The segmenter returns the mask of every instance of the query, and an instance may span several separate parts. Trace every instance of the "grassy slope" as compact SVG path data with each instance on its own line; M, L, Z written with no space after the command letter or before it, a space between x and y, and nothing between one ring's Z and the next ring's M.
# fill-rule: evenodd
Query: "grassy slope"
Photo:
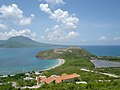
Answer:
M61 66L54 69L47 71L45 71L41 74L48 76L53 75L51 74L56 74L60 75L64 73L70 74L71 73L76 73L80 75L79 81L85 81L89 84L85 85L80 85L73 83L69 84L65 83L57 84L57 85L53 83L44 85L40 88L34 90L120 90L120 81L119 79L115 80L115 78L113 78L106 76L90 72L88 72L80 71L80 68L82 68L95 69L93 64L89 61L89 58L95 55L90 54L90 53L83 49L77 48L78 49L72 48L74 49L69 49L73 51L71 52L67 51L62 54L57 54L53 53L53 50L51 50L43 51L37 54L37 58L38 57L45 59L50 59L54 58L54 59L58 58L62 58L66 61L64 65ZM21 74L19 74L11 78L9 77L4 79L0 79L0 82L4 82L11 81L21 82L22 84L22 78L23 78ZM0 86L0 89L3 90L17 90L19 89L12 88L11 85L2 85L4 86ZM105 82L103 83L99 82L95 82L98 80L113 80L110 82ZM24 89L27 90L29 89ZM116 81L113 81L114 80Z
M94 73L90 72L92 73L88 72L80 71L80 68L95 69L93 64L89 61L89 58L94 55L91 54L85 50L80 48L74 48L69 50L73 51L71 52L67 51L62 54L55 54L53 51L55 50L51 50L43 51L37 54L37 58L38 57L45 59L50 59L54 58L54 59L58 58L62 58L66 61L64 65L61 66L51 70L43 72L43 75L49 76L53 74L61 75L61 74L65 73L69 74L71 73L75 73L80 74L80 79L81 81L85 81L88 82L88 85L78 85L74 84L74 83L69 85L64 83L60 84L57 85L58 90L60 89L61 90L73 90L72 88L74 88L74 90L110 90L114 90L113 88L113 86L114 88L116 83L116 89L115 90L120 90L119 89L119 81L120 83L119 79L118 81L114 81L113 83L109 82L104 83L98 82L96 84L96 80L113 80L114 78L98 74ZM40 88L40 90L46 90L44 89L51 90L56 90L56 86L55 84L51 84L49 85L45 85ZM109 89L108 88L109 85Z
M80 71L80 68L94 68L94 66L89 60L90 57L93 56L93 55L89 53L85 50L80 48L73 48L71 49L70 49L62 53L63 54L58 54L54 53L54 50L51 50L43 51L37 54L37 58L38 57L45 59L55 59L60 58L65 59L65 64L52 70L47 71L47 75L56 74L71 73L73 73L77 71L75 70ZM69 50L73 51L71 52L69 52Z

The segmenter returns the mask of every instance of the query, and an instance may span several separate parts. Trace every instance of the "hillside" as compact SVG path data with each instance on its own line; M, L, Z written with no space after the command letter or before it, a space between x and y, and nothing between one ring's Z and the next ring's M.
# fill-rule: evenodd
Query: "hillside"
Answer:
M0 48L18 48L31 47L40 47L53 46L53 45L41 43L36 41L34 41L27 37L21 36L14 36L16 37L12 37L7 40L3 41L0 42Z
M6 41L4 40L0 40L0 44L4 43Z
M66 48L60 49L48 50L39 52L36 56L36 57L44 59L56 59L60 58L65 59L65 64L59 67L54 69L55 70L50 70L46 73L48 76L52 74L56 74L69 73L73 73L77 71L79 71L80 68L94 68L94 65L90 62L89 58L93 56L95 56L91 54L87 51L81 48L77 48L75 47L73 48Z
M74 83L70 83L71 84L65 83L57 84L57 88L56 89L56 84L52 83L53 84L46 84L44 85L39 89L44 90L44 88L48 90L57 90L55 89L62 90L74 90L72 89L77 90L107 90L108 86L111 88L108 90L113 90L113 87L115 87L115 83L114 85L115 82L117 86L118 85L115 90L120 90L118 89L119 87L119 79L118 81L110 82L99 82L99 80L104 80L102 81L107 80L105 81L110 80L114 80L114 78L112 77L107 76L99 74L100 73L88 72L80 70L82 69L86 69L91 70L95 71L94 70L98 72L99 70L105 72L106 72L106 68L105 70L104 68L100 69L96 69L94 65L90 62L90 58L92 57L96 57L97 56L93 55L87 51L81 48L65 48L61 49L58 49L50 50L39 52L36 56L36 57L44 59L54 59L61 58L65 60L65 63L61 66L55 68L47 71L43 71L42 74L43 75L47 76L56 75L60 75L64 73L70 74L75 73L76 73L80 75L80 79L74 81ZM77 84L75 84L76 81L84 81L88 83L87 85ZM109 69L110 71L110 68L107 69L107 70ZM119 70L120 69L116 70L119 71Z
M86 50L83 49L78 47L70 47L68 48L61 48L49 50L39 52L36 56L36 57L44 59L53 59L64 58L68 57L66 58L79 58L77 57L81 58L86 57L84 58L89 58L93 56L95 55L93 55Z

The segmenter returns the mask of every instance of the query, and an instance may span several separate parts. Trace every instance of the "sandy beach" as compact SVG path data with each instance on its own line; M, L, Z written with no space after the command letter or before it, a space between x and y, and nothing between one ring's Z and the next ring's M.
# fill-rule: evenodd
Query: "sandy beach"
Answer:
M42 71L53 69L62 65L66 62L65 61L64 59L56 59L60 62L58 64L47 69L46 69Z

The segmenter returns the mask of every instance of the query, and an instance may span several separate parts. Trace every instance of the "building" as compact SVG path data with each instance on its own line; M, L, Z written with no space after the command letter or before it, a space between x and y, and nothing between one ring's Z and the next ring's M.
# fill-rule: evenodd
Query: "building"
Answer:
M62 76L53 75L47 78L45 76L41 76L37 77L37 84L41 83L45 82L44 83L48 84L54 81L54 82L58 84L59 83L66 82L70 82L75 78L77 78L81 76L75 73L73 74L69 74L71 75L65 74L60 75Z
M73 74L68 75L66 74L62 74L60 77L56 78L55 82L57 83L66 82L70 82L75 78L77 78L81 76L75 73Z

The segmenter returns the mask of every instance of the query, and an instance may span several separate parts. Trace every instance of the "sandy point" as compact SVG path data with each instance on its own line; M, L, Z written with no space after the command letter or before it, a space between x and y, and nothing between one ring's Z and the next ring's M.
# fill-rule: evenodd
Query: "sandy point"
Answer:
M65 61L64 59L56 59L60 62L58 64L47 69L44 70L48 70L53 69L62 65L66 62Z

